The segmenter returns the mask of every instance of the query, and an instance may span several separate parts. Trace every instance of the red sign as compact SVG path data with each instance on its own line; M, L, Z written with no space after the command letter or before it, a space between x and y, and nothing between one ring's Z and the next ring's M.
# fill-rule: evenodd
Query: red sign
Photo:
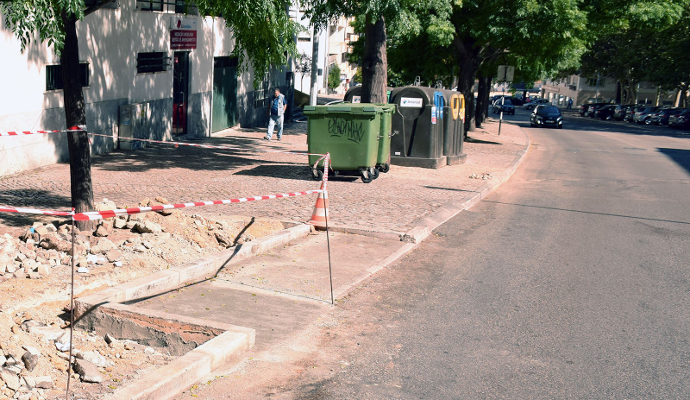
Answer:
M171 30L170 44L170 48L174 50L189 50L196 49L197 41L197 30Z

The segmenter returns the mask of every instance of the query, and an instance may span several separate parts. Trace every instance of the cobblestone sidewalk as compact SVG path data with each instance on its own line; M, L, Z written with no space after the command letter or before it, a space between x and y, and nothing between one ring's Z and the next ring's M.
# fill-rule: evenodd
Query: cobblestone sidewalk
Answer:
M320 185L312 179L306 156L261 152L266 149L306 151L306 122L296 122L285 126L283 141L262 141L266 129L229 129L209 138L193 141L197 143L238 146L238 150L205 149L184 146L154 145L137 151L119 151L94 157L92 174L95 202L106 198L116 202L118 207L135 205L144 198L164 197L172 202L213 200L315 189ZM329 181L330 221L334 225L400 232L406 231L412 222L448 202L464 199L485 182L470 175L495 174L506 168L527 143L527 138L520 128L511 124L503 124L501 135L497 135L498 124L490 119L483 129L469 134L473 141L465 143L467 163L435 170L392 166L390 171L368 185L352 178ZM7 177L0 177L0 205L65 210L70 209L69 164L57 164ZM245 215L295 221L308 221L315 201L315 195L240 204L196 208L184 211L210 217L221 215ZM0 233L28 226L40 218L36 216L0 213Z

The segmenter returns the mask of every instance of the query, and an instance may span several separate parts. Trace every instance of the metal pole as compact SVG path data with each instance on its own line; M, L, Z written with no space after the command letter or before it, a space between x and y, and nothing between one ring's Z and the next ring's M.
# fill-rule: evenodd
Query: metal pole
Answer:
M503 87L503 95L501 101L501 106L499 124L498 134L500 137L502 121L503 117L503 109L505 98L505 82L504 80Z
M74 306L74 286L75 264L75 251L76 233L74 216L72 219L71 225L72 235L71 265L71 281L70 288L71 286L70 297L70 336L68 366L67 374L66 399L69 400L69 395L71 376L71 365L73 345Z
M317 84L318 76L319 48L319 39L320 33L315 27L313 31L313 35L312 62L312 66L310 88L310 99L309 104L313 106L317 105L318 88Z
M328 207L325 207L325 220L327 240L328 259L329 263L329 278L330 286L331 304L334 305L334 299L333 284L332 273L331 254L330 239L328 221ZM326 190L325 195L327 199L327 192Z

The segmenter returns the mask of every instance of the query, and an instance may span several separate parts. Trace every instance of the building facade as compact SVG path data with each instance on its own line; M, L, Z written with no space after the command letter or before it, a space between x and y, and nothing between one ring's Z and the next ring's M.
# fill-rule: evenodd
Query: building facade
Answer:
M601 102L615 102L617 95L618 87L616 79L604 77L589 79L576 75L571 75L567 77L559 80L545 80L542 86L542 97L549 100L554 105L561 107L567 106L569 100L573 99L573 106L578 106L585 103L598 101ZM663 105L670 105L674 103L675 95L673 92L660 91L653 85L648 82L640 82L637 86L637 98L630 102L640 104Z
M237 59L231 56L234 46L234 40L223 19L200 16L194 8L182 9L175 0L121 0L110 3L77 23L83 89L86 105L87 128L89 132L113 136L114 138L93 137L92 155L117 149L120 126L130 124L138 128L133 132L136 137L163 140L184 137L203 137L235 125L250 127L265 123L265 112L273 87L286 88L291 73L274 69L258 88L253 87L253 70L238 73ZM48 45L34 40L22 54L19 42L0 16L0 53L4 57L0 69L7 78L0 81L0 90L7 95L0 98L0 131L31 130L59 130L65 128L60 60ZM0 139L0 176L68 160L65 134L46 134ZM136 115L128 114L126 105L136 105Z
M357 66L349 62L349 56L352 52L352 43L358 39L358 36L351 25L353 18L340 17L329 29L329 49L328 60L329 68L334 65L338 65L340 72L340 82L334 92L343 94L348 90L353 77L357 71Z

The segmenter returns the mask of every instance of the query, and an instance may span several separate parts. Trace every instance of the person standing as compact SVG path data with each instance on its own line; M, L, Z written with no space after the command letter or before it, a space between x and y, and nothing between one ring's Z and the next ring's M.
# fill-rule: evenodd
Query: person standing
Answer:
M277 126L277 140L281 142L283 129L284 114L287 108L287 103L284 95L281 94L279 89L275 87L274 96L267 111L269 119L267 135L263 138L270 141L272 137L274 128Z
M571 97L568 101L567 109L570 110L572 108L573 100Z

